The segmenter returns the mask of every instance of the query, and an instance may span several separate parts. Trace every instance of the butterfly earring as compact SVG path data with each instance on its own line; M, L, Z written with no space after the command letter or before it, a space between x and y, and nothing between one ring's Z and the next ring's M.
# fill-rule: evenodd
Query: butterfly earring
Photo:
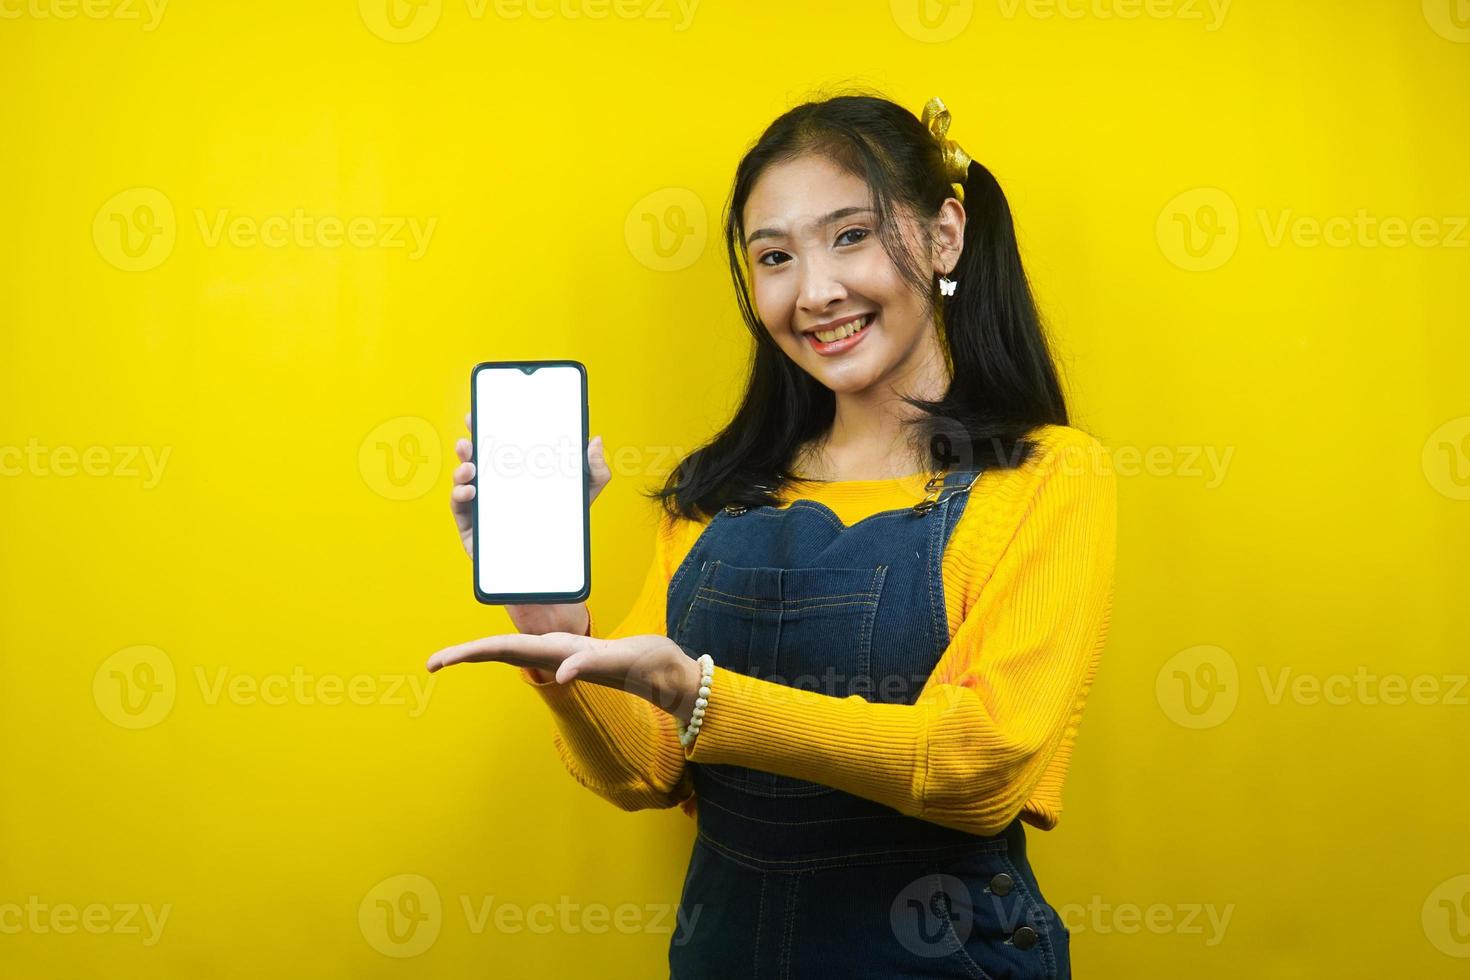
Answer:
M942 296L949 297L954 295L956 289L957 281L945 275L941 275L938 281L940 290Z

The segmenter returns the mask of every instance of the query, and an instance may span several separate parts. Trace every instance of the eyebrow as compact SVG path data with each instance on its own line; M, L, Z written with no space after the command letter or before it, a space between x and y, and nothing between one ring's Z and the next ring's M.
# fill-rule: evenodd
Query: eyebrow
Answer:
M873 208L858 206L849 206L832 211L818 219L817 224L825 225L853 214L867 212L876 213ZM748 248L757 238L774 238L783 237L785 232L779 228L765 227L751 233L745 241Z

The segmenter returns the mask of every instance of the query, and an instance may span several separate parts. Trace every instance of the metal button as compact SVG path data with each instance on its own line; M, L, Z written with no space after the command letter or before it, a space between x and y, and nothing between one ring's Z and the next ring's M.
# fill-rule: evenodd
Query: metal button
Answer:
M996 874L990 881L989 886L991 892L999 896L1004 896L1010 893L1014 886L1014 882L1011 876L1004 872Z
M1021 926L1013 933L1012 937L1015 947L1022 950L1027 949L1034 945L1037 940L1038 935L1034 929L1028 926Z

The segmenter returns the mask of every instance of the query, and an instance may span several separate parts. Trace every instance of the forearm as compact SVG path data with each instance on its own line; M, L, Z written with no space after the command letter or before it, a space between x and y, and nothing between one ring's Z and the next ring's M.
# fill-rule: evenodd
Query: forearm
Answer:
M538 692L551 711L556 729L555 746L567 770L583 785L625 809L674 806L692 792L684 778L685 771L683 752L673 726L673 716L628 691L576 679L559 685L550 673L539 681L531 668L521 668L522 678ZM587 636L594 634L590 622Z

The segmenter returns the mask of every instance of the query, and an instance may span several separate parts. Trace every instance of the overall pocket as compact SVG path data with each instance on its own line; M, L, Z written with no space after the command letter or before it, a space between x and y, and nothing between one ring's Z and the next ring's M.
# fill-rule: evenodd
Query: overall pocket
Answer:
M887 566L786 568L737 566L718 560L705 561L691 601L672 638L696 654L710 653L717 665L742 674L838 697L856 694L867 697L874 684L870 675L873 629ZM828 786L738 767L711 766L712 778L740 783L739 788L769 796L808 796L834 792Z

